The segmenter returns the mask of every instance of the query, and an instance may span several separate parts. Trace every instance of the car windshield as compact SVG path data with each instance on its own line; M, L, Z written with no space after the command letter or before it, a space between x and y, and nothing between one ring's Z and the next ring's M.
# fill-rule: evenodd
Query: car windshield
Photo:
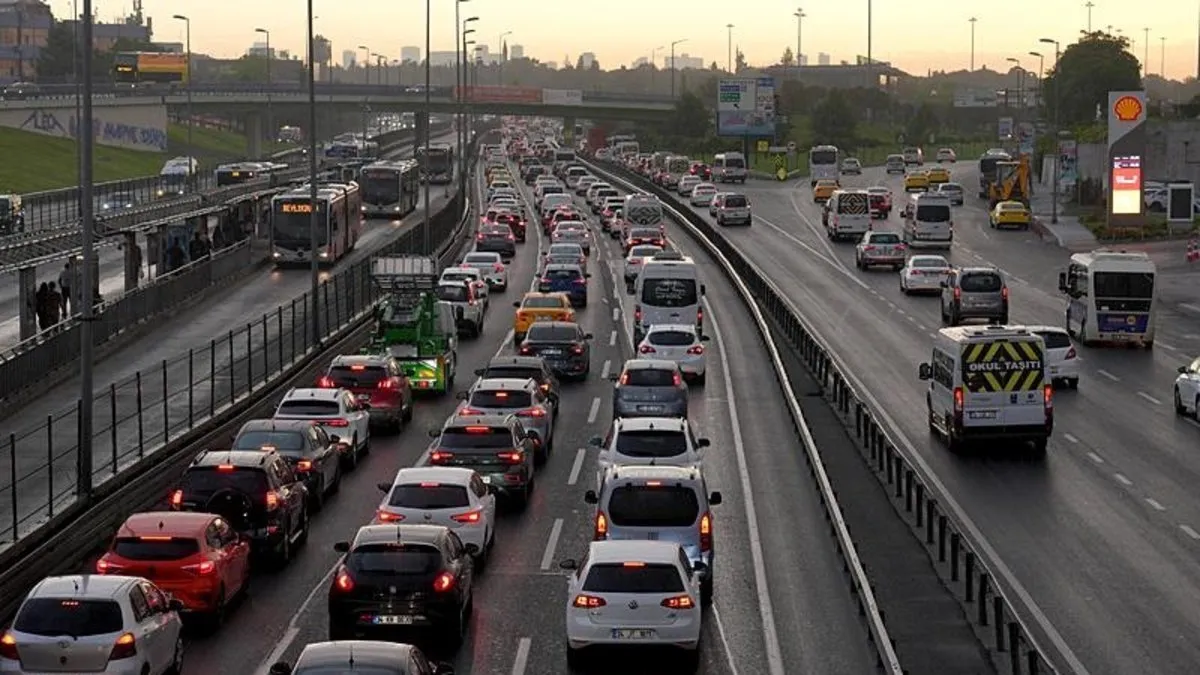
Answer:
M326 416L335 415L340 412L340 403L336 401L320 400L300 400L286 400L280 404L277 414L282 415L313 416Z
M563 309L564 305L561 299L556 297L542 296L536 296L532 297L527 297L522 304L522 308L548 308Z
M875 244L882 244L886 245L899 244L901 240L898 234L892 233L876 233L871 235L868 243Z
M597 593L626 593L631 594L650 593L654 594L679 593L684 591L683 580L677 568L672 565L659 563L634 565L602 563L593 565L589 570L582 590Z
M1071 347L1072 343L1068 335L1062 331L1036 331L1036 334L1043 338L1046 348L1051 349L1058 349Z
M173 561L189 557L200 552L199 540L189 537L155 537L119 537L115 539L111 551L116 555L127 560L140 561Z
M465 281L470 282L475 281L478 277L477 271L473 270L469 271L448 271L443 273L441 279L444 281L452 281L450 282ZM495 231L491 228L487 228L484 232Z
M1003 285L999 275L992 273L978 273L974 274L963 274L959 282L959 286L963 292L978 293L999 292Z
M649 306L670 308L687 307L698 303L697 285L694 279L646 278L642 284L641 302Z
M616 450L619 454L631 457L650 458L662 458L679 456L686 453L688 449L687 439L684 433L678 430L650 430L639 430L623 431L618 434L616 442Z
M233 449L240 450L257 450L272 448L282 451L299 451L305 448L304 436L300 433L293 431L260 430L243 432L238 436L233 445Z
M677 330L653 330L647 334L647 339L651 344L659 346L690 346L695 340L695 334L689 331Z
M439 550L432 546L413 544L399 544L389 543L364 545L356 548L347 555L345 564L351 571L366 574L385 574L389 576L428 575L440 569L442 561Z
M23 604L13 626L14 631L27 634L52 637L63 636L78 638L121 632L124 626L123 615L119 604L113 600L101 600L66 598L31 598Z
M608 515L613 525L635 527L683 527L692 525L698 517L700 505L694 490L690 487L669 485L625 485L613 489L608 502Z
M393 487L388 503L392 507L428 510L466 507L470 503L466 488L460 485L444 484L433 482L426 483L397 485Z
M531 393L527 391L511 391L477 390L470 396L469 405L473 407L486 408L527 408L533 405Z
M507 427L499 427L474 426L470 427L447 429L442 432L440 447L449 449L508 448L514 448L512 434Z
M334 386L342 388L367 388L377 386L379 382L387 377L387 370L382 366L344 365L336 365L331 367L327 375L333 382Z
M526 336L528 340L536 342L538 341L551 342L566 342L579 340L580 336L578 328L574 325L556 325L543 323L539 324L536 323L530 327Z

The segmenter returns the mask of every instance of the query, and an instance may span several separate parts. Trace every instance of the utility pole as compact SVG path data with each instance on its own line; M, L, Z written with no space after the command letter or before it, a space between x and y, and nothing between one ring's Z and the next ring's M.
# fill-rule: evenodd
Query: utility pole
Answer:
M80 402L78 427L77 474L77 497L85 502L91 499L93 492L93 370L94 366L95 278L91 272L97 260L94 248L93 217L94 196L93 183L93 151L94 147L92 55L93 35L93 19L92 0L83 0L82 32L82 118L78 122L78 142L80 146L80 201L82 260L83 267L80 294L81 303L80 348Z
M797 20L797 43L795 59L797 69L797 73L799 73L799 68L803 65L801 60L802 48L802 22L806 15L802 8L798 8L794 15Z
M1092 32L1092 10L1095 6L1093 2L1089 1L1085 5L1087 12L1087 32L1090 33Z
M311 306L309 311L311 315L312 345L321 343L319 289L320 280L318 260L318 233L320 222L317 206L318 200L318 187L316 131L317 112L316 103L316 48L314 25L314 0L307 0L307 27L308 67L307 71L309 127L309 158L310 236L310 284Z
M675 99L675 83L676 79L675 62L675 47L679 44L686 42L686 38L670 42L670 56L671 98Z
M1055 45L1055 58L1054 65L1056 74L1053 84L1053 95L1054 107L1053 116L1054 138L1053 143L1055 160L1053 164L1052 209L1051 224L1058 224L1059 177L1061 160L1061 151L1059 145L1060 130L1059 113L1061 106L1061 89L1058 74L1058 68L1061 51L1059 41L1047 38L1042 38L1038 42Z
M424 88L425 108L424 114L425 124L425 135L423 145L427 163L430 151L429 112L431 105L431 94L430 90L431 82L431 8L432 0L426 0L425 71L425 84ZM431 201L429 177L427 173L423 191L424 206L423 223L423 253L428 254L431 223Z
M975 33L977 18L972 16L969 20L970 26L970 71L975 72L975 46L976 44L975 39L976 33Z
M1144 56L1143 60L1144 76L1149 76L1149 40L1150 28L1145 26L1144 31Z
M1165 43L1166 39L1164 35L1164 37L1160 37L1160 75L1164 80L1166 79L1165 70Z

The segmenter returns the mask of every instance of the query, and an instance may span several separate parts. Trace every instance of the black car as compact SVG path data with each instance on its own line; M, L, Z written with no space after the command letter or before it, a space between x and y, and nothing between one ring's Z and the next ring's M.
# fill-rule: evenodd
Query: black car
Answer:
M514 501L519 508L526 506L534 488L535 457L537 446L516 415L480 415L476 416L454 416L448 419L443 428L430 430L429 434L434 440L429 449L428 460L430 465L470 468L479 473L490 487L499 495Z
M338 443L330 438L322 427L308 420L288 420L259 419L246 422L236 435L232 445L233 450L258 451L274 450L283 456L297 476L301 478L307 488L311 510L316 511L322 507L326 496L334 494L339 489L342 475Z
M337 542L333 548L344 555L331 583L328 598L329 640L374 639L423 632L457 646L466 634L473 605L474 555L479 553L475 545L465 546L456 534L443 526L388 524L361 526L352 542Z
M590 372L590 342L592 334L584 332L577 323L557 321L535 322L531 325L521 345L519 352L521 356L540 356L556 376L586 379Z
M616 418L627 417L688 417L688 389L678 365L671 361L648 359L632 359L625 362L620 374L610 376L615 382L612 417Z
M251 540L252 550L255 554L271 556L280 567L291 559L294 548L305 543L309 534L308 491L304 483L278 451L212 450L201 452L184 472L180 486L170 497L170 507L174 510L212 513L223 516L234 528Z
M507 262L516 256L516 237L508 225L483 225L476 236L475 250L481 252L492 252L499 253Z
M538 177L547 173L546 167L541 165L531 165L521 169L522 180L528 185L534 185Z
M560 386L556 377L541 357L529 356L504 356L491 359L485 368L478 369L473 372L481 379L502 378L533 379L547 396L556 418L559 410L560 392Z

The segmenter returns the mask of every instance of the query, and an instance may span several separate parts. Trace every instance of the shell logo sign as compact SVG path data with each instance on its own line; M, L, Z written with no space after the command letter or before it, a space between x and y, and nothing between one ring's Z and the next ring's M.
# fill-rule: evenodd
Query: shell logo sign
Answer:
M1127 123L1135 122L1140 119L1144 111L1144 107L1141 101L1136 97L1127 95L1120 98L1114 104L1112 109L1115 116L1119 121Z

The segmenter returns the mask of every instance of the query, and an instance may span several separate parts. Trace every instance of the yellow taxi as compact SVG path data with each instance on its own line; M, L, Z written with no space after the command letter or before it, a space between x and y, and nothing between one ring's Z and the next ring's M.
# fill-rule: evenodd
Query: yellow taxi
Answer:
M948 169L937 167L927 169L926 173L929 185L933 185L947 183L952 179Z
M507 169L495 169L487 172L486 177L489 184L498 181L503 181L512 182L512 178Z
M904 179L904 188L906 192L921 191L928 191L930 184L929 176L924 170L907 173Z
M1025 230L1029 229L1031 222L1031 211L1020 201L1002 201L997 203L990 213L990 224L992 228L1002 228L1011 227Z
M827 202L839 187L838 181L834 180L823 179L817 181L812 187L814 203L822 203Z
M521 301L512 303L516 309L513 327L513 334L514 343L519 345L523 340L531 325L536 322L543 321L557 321L576 322L576 314L567 295L562 293L527 292Z

